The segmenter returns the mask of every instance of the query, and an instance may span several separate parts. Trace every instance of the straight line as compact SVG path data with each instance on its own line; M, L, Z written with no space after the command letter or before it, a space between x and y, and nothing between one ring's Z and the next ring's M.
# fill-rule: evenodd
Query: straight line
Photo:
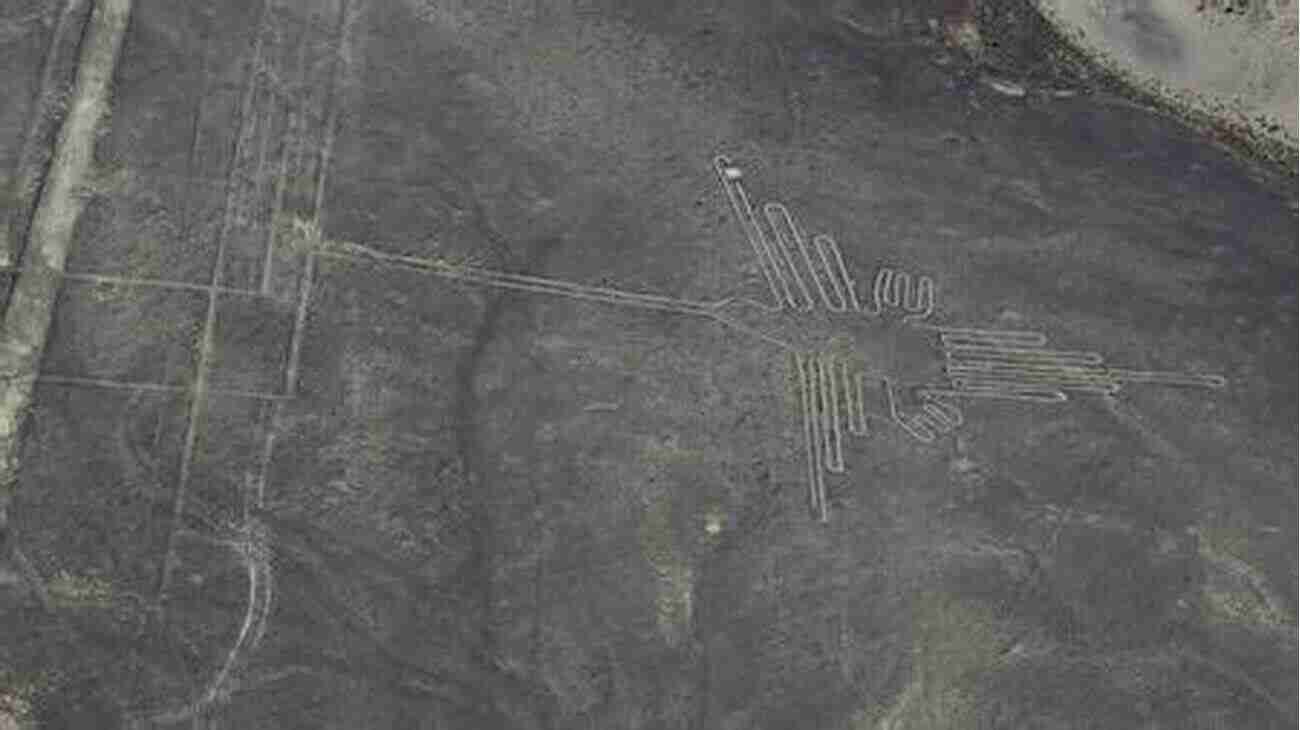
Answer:
M1101 381L1114 382L1115 378L1105 371L1096 371L1092 372L1080 371L1071 372L1066 370L989 370L980 368L946 367L945 372L954 376L995 380L1014 380L1018 379L1035 380L1090 381Z
M185 205L182 208L181 233L187 240L193 232L196 205L193 204L193 191L196 185L196 162L201 144L204 139L202 124L203 99L210 88L208 69L212 43L212 36L205 33L199 59L199 76L200 81L199 97L196 101L190 124L190 139L187 148L185 171L180 177L183 183ZM160 178L164 176L169 180L175 177L161 169L139 171L151 178Z
M224 203L223 218L211 275L207 309L191 398L172 513L172 527L169 532L157 593L157 600L161 604L169 586L176 544L175 535L184 510L199 425L205 415L208 392L209 369L215 347L216 291L222 283L227 241L235 215L235 205L243 203L238 199L244 185L237 176L254 126L251 116L258 78L257 70L263 51L263 38L269 14L270 0L265 0L256 26L253 50L240 108L240 119L227 177L227 190Z
M1040 346L1046 344L1047 339L1044 334L1031 331L995 330L972 328L959 328L936 325L917 325L919 328L938 331L945 342L960 340L964 341L969 340L974 344L984 344L991 345L1012 344L1022 346Z
M339 258L362 260L373 260L396 265L403 265L450 278L495 282L499 281L525 285L532 285L588 294L650 302L689 309L699 308L711 311L714 307L708 304L658 295L631 292L609 288L589 286L563 280L452 264L444 261L383 252L368 246L349 242L330 241L322 243L318 253ZM332 251L325 247L342 249L342 251Z
M960 409L956 406L926 394L923 398L926 402L922 405L923 410L931 414L932 418L936 418L946 423L948 431L964 425L964 417Z
M664 311L711 318L724 325L772 344L790 353L795 349L788 343L720 314L718 304L674 299L657 295L635 293L599 287L592 287L559 280L478 269L461 269L443 262L384 253L356 244L337 242L323 242L315 251L316 255L351 262L403 267L429 274L483 285L658 311ZM329 250L323 246L333 246L364 253L345 253Z
M826 452L825 462L827 470L833 473L841 474L845 471L843 455L843 442L842 427L840 419L838 391L833 369L834 362L827 353L817 357L815 362L822 407L823 425L823 435L830 433L825 442Z
M1033 361L1043 361L1067 363L1101 364L1105 359L1099 353L1088 351L1070 351L1012 347L960 346L949 346L944 353L950 357L963 357L985 359L999 359Z
M776 214L780 214L785 220L788 230L793 238L810 276L817 287L824 303L829 309L831 305L824 288L818 276L816 267L808 253L807 240L784 204L777 202L764 205L764 212L779 244L783 249L789 264L806 302L805 310L810 311L815 308L815 303L808 288L797 273L797 267L788 252L789 245L776 222Z
M282 414L281 403L297 397L298 373L300 351L313 279L315 256L308 253L305 269L300 285L300 297L290 344L290 349L285 374L284 386L287 396L272 403L270 412L267 416L262 450L257 478L254 484L253 503L259 508L264 506L267 481L275 445L281 425Z
M816 271L807 255L802 235L784 205L777 203L767 203L764 207L764 214L773 233L772 245L779 250L794 281L804 300L803 310L810 311L815 308L815 302L808 287L799 272L798 267L791 252L792 246L776 222L776 214L783 211L787 223L808 265L809 272L820 288L820 283L816 279ZM782 286L789 296L789 283L784 274L778 269L778 275L781 280ZM788 301L793 309L795 305L792 296Z
M707 316L713 313L712 308L698 303L645 294L626 292L599 287L591 287L558 280L546 280L540 278L470 269L459 271L449 269L438 273L450 278L503 288L606 302L650 309L670 311Z
M857 312L861 312L861 305L856 292L857 283L853 280L844 261L840 247L834 238L825 234L819 234L813 237L813 243L826 270L826 276L828 281L836 291L841 303L838 309L832 307L832 311L842 312L850 310ZM833 267L825 252L829 249L832 253L835 265Z
M1063 362L1053 361L1020 361L1004 359L996 360L984 359L962 360L952 358L950 353L945 360L945 368L962 370L985 372L1065 373L1076 374L1104 374L1113 372L1104 365L1093 363L1072 364L1068 361Z
M1222 375L1150 371L1142 371L1115 369L1110 371L1117 380L1124 382L1134 382L1158 384L1199 386L1213 388L1224 388L1228 382Z
M773 336L715 312L709 316L725 327L733 328L743 333L764 341L786 352L795 352L796 348L792 345Z
M41 384L80 386L122 390L161 392L172 393L184 392L188 390L186 387L144 382L122 381L110 379L44 374L40 374L36 377Z
M383 253L354 244L347 244L347 249L366 252L364 254L339 252L322 249L317 251L318 255L346 260L401 266L442 277L501 288L616 304L633 307L712 317L716 315L714 306L700 302L584 285L561 280L468 267L458 267L444 262Z
M774 250L777 244L768 238L754 211L753 206L743 185L737 180L735 187L738 195L751 222L752 227L767 255L776 276L785 295L785 301L792 309L796 307L795 298L789 286L788 280L781 269L781 261Z
M861 373L850 375L848 363L841 359L839 363L842 382L845 391L847 428L851 435L862 436L869 435L864 399L865 395L864 388L865 374Z
M263 296L260 291L216 286L171 280L130 277L91 273L64 273L60 276L66 280L129 286L148 287L203 292L213 292L241 296ZM7 267L0 267L0 273L20 273L31 269Z
M300 353L314 279L315 265L315 255L308 253L306 257L305 268L300 286L298 306L295 315L294 329L291 336L290 349L285 373L284 392L290 397L296 397L298 393L298 374L300 362Z
M975 388L971 387L963 387L955 383L953 388L926 388L922 392L936 396L959 398L967 397L1001 399L1041 403L1054 403L1065 402L1068 398L1065 393L1059 390L1045 387L1041 388L1027 387L1016 388L986 387Z
M768 261L771 253L761 241L755 238L754 231L757 227L756 219L738 177L734 178L727 177L734 171L739 176L739 168L734 166L726 156L717 156L714 160L715 171L746 238L749 243L771 292L777 310L783 309L785 303L777 284L777 273L773 268L773 264ZM762 231L758 228L757 233L762 237Z
M338 88L343 77L350 75L352 68L351 44L354 9L350 0L340 0L339 12L330 89L326 101L326 126L318 159L316 185L313 198L312 221L310 228L318 240L312 243L319 245L319 237L322 230L323 205L329 166L336 137L336 128L338 121ZM299 298L285 371L284 388L289 397L297 397L301 347L314 280L316 253L308 250L299 287ZM266 423L260 466L254 487L253 501L260 509L264 504L269 471L283 414L281 401L272 404ZM310 32L304 32L303 43L309 42Z
M253 176L255 181L253 195L249 205L250 219L255 223L260 216L262 209L262 196L268 149L275 127L276 107L281 100L273 94L269 93L269 84L265 82L267 75L264 71L259 74L258 90L264 92L255 106L259 109L258 120L258 144L257 163ZM272 216L268 222L266 236L268 240L273 236L276 228L274 214L276 192L272 192ZM260 275L257 282L249 284L260 291L262 287ZM262 263L265 268L265 252Z
M1118 387L1118 381L1108 377L1067 377L994 375L975 373L950 372L946 374L955 382L959 381L969 384L980 383L995 385L1003 384L1010 385L1021 385L1029 387L1044 387L1059 388L1074 385L1084 386L1097 385L1108 387Z
M289 182L286 188L293 193L295 210L303 207L300 200L301 178L306 177L307 170L305 160L308 155L312 135L310 127L317 120L310 107L314 97L307 51L312 42L312 34L315 29L314 24L309 20L302 24L298 70L299 96L295 107L300 125L300 133L292 152L292 158L289 164Z
M1103 384L1078 384L1062 383L1057 386L1062 390L1073 393L1095 394L1102 395L1115 395L1121 388L1121 384L1117 383Z
M241 296L260 296L259 291L220 286L211 284L207 285L158 279L138 278L110 275L83 273L65 274L64 278L71 280L123 285L206 292L213 294L227 294Z
M1062 383L1044 382L1020 382L1008 380L990 379L979 377L970 377L957 375L950 378L951 383L959 389L984 389L1011 390L1056 391L1062 388Z
M1102 379L1008 379L954 375L950 378L954 384L960 384L965 387L1018 388L1039 388L1061 390L1079 388L1099 388L1113 391L1119 388L1119 383Z
M241 398L266 401L279 402L293 400L295 396L283 394L265 393L254 391L225 389L213 388L208 391L210 396L219 397Z
M284 141L280 154L279 168L265 249L261 278L260 290L263 295L269 295L273 270L275 248L278 236L279 224L282 212L291 151L296 149L300 143L299 126L301 117L295 102L291 97L286 106L286 113L288 117L288 139ZM304 54L307 43L304 39L301 45Z
M351 0L339 0L339 14L337 22L334 61L330 90L326 101L327 107L324 134L317 171L317 181L314 204L314 220L319 224L324 210L323 206L327 175L337 134L337 128L340 106L337 99L341 77L351 71L351 52L348 47L353 23Z
M819 416L817 412L817 385L814 358L795 352L793 356L796 362L804 421L804 430L808 471L809 503L815 517L824 523L828 521L828 512L825 501L824 475L822 464L822 452Z

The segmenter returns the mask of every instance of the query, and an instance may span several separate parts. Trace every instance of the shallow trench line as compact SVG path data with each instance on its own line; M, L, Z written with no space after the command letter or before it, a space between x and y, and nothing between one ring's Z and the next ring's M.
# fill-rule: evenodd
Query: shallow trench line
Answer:
M86 203L79 190L92 164L96 130L105 116L113 77L132 7L132 0L96 0L81 46L73 92L67 115L57 137L49 171L30 229L25 269L17 280L0 329L0 374L9 376L0 381L0 528L7 522L7 507L16 485L20 444L20 428L31 403L36 372L45 349L63 272L78 220Z

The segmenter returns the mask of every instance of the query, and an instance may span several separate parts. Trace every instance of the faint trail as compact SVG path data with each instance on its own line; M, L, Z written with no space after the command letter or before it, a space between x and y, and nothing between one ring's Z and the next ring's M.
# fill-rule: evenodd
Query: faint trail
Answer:
M45 349L67 255L86 201L79 189L92 164L96 132L108 106L111 83L131 10L131 0L99 0L93 9L85 33L70 107L57 139L47 180L33 218L24 257L27 269L18 278L3 319L0 373L13 377L0 381L0 529L7 523L7 507L17 483L21 425L30 406L35 378L39 365Z

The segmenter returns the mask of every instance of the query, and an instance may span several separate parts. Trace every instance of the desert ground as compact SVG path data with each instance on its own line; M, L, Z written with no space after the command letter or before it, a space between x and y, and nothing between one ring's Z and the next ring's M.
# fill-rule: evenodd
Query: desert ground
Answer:
M0 10L0 139L6 250L0 483L0 728L288 728L833 730L1293 728L1297 722L1297 214L1295 172L1158 111L1060 47L1027 3L962 17L982 3L860 0L229 0L15 0Z

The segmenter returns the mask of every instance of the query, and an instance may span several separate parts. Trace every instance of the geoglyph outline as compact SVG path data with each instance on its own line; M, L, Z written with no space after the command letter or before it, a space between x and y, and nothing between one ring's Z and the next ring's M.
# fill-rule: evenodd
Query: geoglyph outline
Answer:
M274 234L269 232L257 289L227 288L221 278L225 236L220 236L213 278L207 285L86 273L65 273L62 278L114 285L187 289L207 293L208 305L195 382L189 387L41 373L35 376L49 384L190 393L191 405L174 512L182 511L197 423L203 418L207 399L214 396L253 398L269 405L258 473L250 485L254 505L262 505L283 403L296 397L298 356L306 323L317 257L407 269L475 285L710 319L775 346L792 362L799 393L809 507L818 522L829 522L826 475L846 475L845 444L848 437L865 438L873 434L868 422L873 417L888 421L917 442L930 444L962 427L966 418L954 401L964 398L993 399L1043 404L1065 402L1069 393L1115 396L1126 382L1217 388L1227 385L1221 376L1107 368L1100 353L1047 349L1047 336L1037 332L942 326L928 323L938 305L935 280L886 266L878 267L867 292L860 291L837 241L828 234L807 235L784 202L767 202L760 220L742 182L744 173L725 156L714 157L713 167L771 296L771 304L747 298L697 301L488 269L443 260L387 253L373 246L322 238L319 221L339 105L331 89L323 144L319 145L311 219L298 226L306 231L290 350L281 394L212 389L206 381L217 295L270 297ZM723 313L733 304L749 305L767 313L824 311L831 315L896 317L908 326L937 333L946 381L905 385L884 373L877 382L887 418L867 414L868 375L835 352L807 352ZM265 631L272 598L268 530L247 513L237 536L226 541L248 568L248 608L238 636L214 677L190 704L152 716L156 719L188 718L220 698L236 664L255 647ZM336 65L347 66L346 35L353 12L349 0L341 0ZM283 206L288 151L284 152L273 194L275 212ZM260 72L262 40L254 43L245 110ZM909 386L920 404L913 412L905 411L898 393ZM300 132L302 112L291 109L290 131ZM166 593L170 569L164 566L158 593ZM238 200L227 202L227 228ZM237 150L247 146L243 129ZM292 154L303 155L300 139ZM173 541L164 564L170 563Z

